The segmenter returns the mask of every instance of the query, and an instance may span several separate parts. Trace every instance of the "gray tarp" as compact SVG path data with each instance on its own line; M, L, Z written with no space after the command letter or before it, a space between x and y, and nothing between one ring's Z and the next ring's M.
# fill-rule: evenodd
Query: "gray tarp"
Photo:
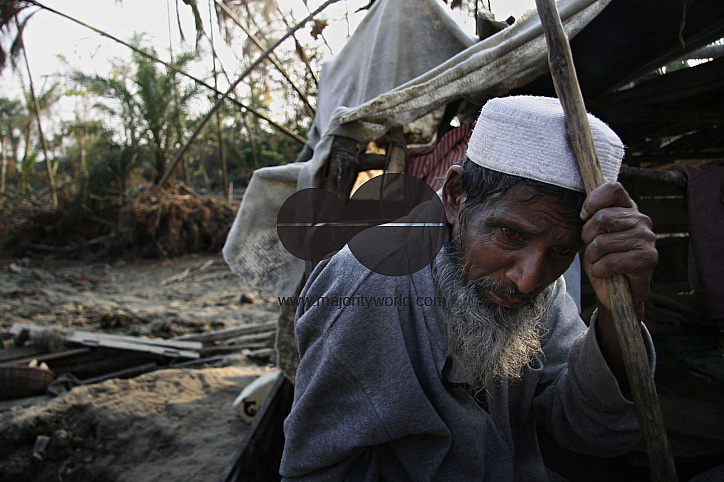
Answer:
M298 189L319 186L321 169L326 165L334 136L341 135L365 144L380 137L392 126L405 125L456 99L465 98L480 106L489 98L502 95L531 81L547 70L547 48L541 24L535 11L525 15L512 26L478 43L461 31L440 0L377 0L337 58L325 64L322 70L317 114L308 138L313 154L309 161L259 169L254 173L224 247L223 254L231 269L247 284L271 291L279 297L292 294L303 273L305 263L287 252L279 241L276 231L276 217L283 202ZM558 7L569 37L576 36L611 0L562 0Z

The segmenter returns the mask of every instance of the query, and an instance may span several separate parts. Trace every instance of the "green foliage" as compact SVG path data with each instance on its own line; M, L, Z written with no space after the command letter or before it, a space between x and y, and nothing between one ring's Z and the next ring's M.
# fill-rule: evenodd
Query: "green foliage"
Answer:
M185 134L185 126L191 102L198 94L198 86L182 81L174 70L159 66L148 57L134 52L130 64L116 64L116 70L109 75L89 75L76 71L70 77L80 86L100 97L102 101L93 106L100 112L107 114L124 126L124 144L135 151L142 150L150 152L152 160L149 166L142 166L152 173L156 182L164 172L172 155L175 144L181 141ZM182 70L196 57L191 52L177 56L173 63L174 67ZM155 51L146 49L149 54L155 56ZM140 156L141 161L147 160L146 156Z
M74 184L76 202L86 208L95 206L98 200L124 196L132 185L159 181L180 145L184 144L204 113L194 110L203 93L213 105L215 99L213 94L177 72L149 58L157 53L145 46L141 35L128 42L136 49L126 61L116 60L108 73L70 72L68 85L53 84L37 96L42 116L61 95L77 97L86 109L91 108L98 116L91 116L87 111L73 121L62 122L54 132L46 132L54 171L65 185ZM270 125L228 101L221 111L221 133L215 119L206 126L184 157L175 176L189 182L194 181L211 190L227 191L223 181L230 180L237 186L247 183L255 168L294 161L302 146ZM312 119L289 84L269 62L263 62L241 85L236 95L243 95L242 102L303 136ZM34 168L40 147L33 105L27 101L19 107L19 118L11 121L0 98L0 135L8 134L5 151L12 155L8 177L15 173L21 177L16 183L27 196L34 185L40 187L44 170ZM251 0L242 5L226 2L267 46L292 24L272 0ZM319 48L296 42L296 50L280 47L275 53L294 82L306 93L316 94L316 81L310 70L318 71L323 60ZM177 0L176 8L190 7L195 19L197 47L205 34L197 0ZM197 58L193 53L177 54L171 62L175 68L186 71ZM244 66L261 52L253 46L241 49L238 65ZM228 23L226 32L238 39L241 31L232 23ZM272 113L272 101L284 98L282 108ZM226 159L228 177L222 174L222 159ZM88 121L94 117L104 119L100 122Z
M118 203L124 197L128 175L138 158L138 152L131 147L120 147L112 150L92 164L89 170L88 176L79 180L77 189L73 204L77 206L85 206L93 211L98 211L108 204Z

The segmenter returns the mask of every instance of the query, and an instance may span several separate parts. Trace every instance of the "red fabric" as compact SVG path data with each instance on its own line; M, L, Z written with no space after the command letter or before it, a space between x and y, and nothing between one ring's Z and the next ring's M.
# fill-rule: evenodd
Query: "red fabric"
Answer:
M724 327L724 261L724 193L724 160L720 160L701 166L676 166L688 176L688 200L690 241L700 278L705 290L710 306L713 320Z
M473 120L447 132L436 145L424 148L411 150L408 155L408 165L406 173L423 180L436 191L442 187L442 182L449 167L457 163L464 158L467 148L470 135L473 129Z

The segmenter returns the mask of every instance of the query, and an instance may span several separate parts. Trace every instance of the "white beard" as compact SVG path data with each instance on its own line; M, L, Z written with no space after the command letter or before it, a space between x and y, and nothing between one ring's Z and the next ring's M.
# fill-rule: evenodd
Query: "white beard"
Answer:
M520 308L506 308L484 299L478 294L490 290L499 293L510 292L509 288L485 277L465 283L460 252L446 242L433 263L433 271L439 295L445 299L445 305L448 346L454 363L467 373L473 394L480 393L492 383L500 383L521 377L523 368L537 353L541 352L542 319L551 304L553 285L534 295L514 294L526 298L529 303Z

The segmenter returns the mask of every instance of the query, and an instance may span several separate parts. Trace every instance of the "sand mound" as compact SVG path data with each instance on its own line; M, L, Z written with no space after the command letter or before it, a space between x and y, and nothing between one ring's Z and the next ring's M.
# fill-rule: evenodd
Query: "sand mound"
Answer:
M147 481L170 480L198 481L217 480L227 466L248 428L231 406L242 387L264 372L264 368L249 366L184 370L168 369L147 374L130 380L114 379L95 385L77 387L40 407L0 416L0 453L4 454L0 463L0 480L71 480L75 481L106 480L122 480ZM40 435L50 437L47 448L43 454L34 453L34 447Z

